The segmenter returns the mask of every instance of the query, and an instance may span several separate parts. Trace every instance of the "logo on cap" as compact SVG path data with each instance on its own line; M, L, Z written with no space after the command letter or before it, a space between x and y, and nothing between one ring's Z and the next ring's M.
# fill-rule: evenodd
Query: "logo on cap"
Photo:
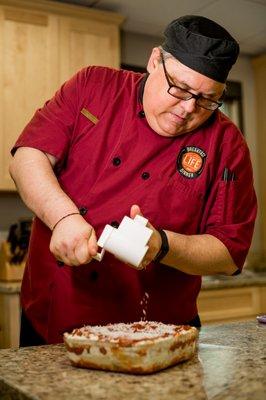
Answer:
M198 177L202 172L204 165L206 157L206 153L201 149L197 147L191 146L187 146L181 150L178 156L177 161L177 169L179 173L186 177L190 179Z

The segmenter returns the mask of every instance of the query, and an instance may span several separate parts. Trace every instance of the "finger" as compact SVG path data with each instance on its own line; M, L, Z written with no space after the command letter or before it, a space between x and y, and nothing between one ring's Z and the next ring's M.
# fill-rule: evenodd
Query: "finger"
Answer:
M69 257L68 255L66 265L73 266L77 266L81 265L81 262L75 257Z
M124 262L124 264L130 267L135 269L140 270L144 269L143 263L139 264L141 265L136 266L126 262Z
M65 266L63 265L72 266L79 266L81 263L75 258L71 258L67 255L63 256L61 256L57 258L56 258L58 266L61 267Z
M142 262L138 268L140 270L145 269L147 265L145 262Z
M130 211L130 216L133 220L137 214L138 215L142 216L142 214L139 206L137 205L132 205Z
M142 268L145 268L150 264L152 260L151 259L147 259L143 262L142 263L141 265L144 267Z
M59 266L70 265L71 265L71 263L67 255L65 254L57 253L59 254L55 255L56 261L57 259L57 263Z
M65 264L65 265L72 266L76 266L80 265L80 263L76 256L74 252L74 247L72 250L72 246L70 246L65 243L60 243L59 246L54 246L51 242L50 246L50 250L57 260L58 265L61 266Z
M76 266L80 265L80 263L78 259L76 257L74 250L75 250L74 245L72 245L62 244L62 249L60 249L59 256L59 258L63 258L62 259L66 265L72 266Z
M94 230L92 230L88 242L88 247L90 256L92 256L92 257L96 255L98 250L97 239L96 235Z
M88 247L88 243L87 240L83 240L82 242L77 245L74 251L75 256L77 260L80 264L84 264L90 261L91 259Z
M133 220L137 214L138 215L143 216L143 212L142 214L140 207L137 205L132 205L130 211L130 216ZM147 227L153 230L155 230L155 228L151 225L149 221L147 223Z

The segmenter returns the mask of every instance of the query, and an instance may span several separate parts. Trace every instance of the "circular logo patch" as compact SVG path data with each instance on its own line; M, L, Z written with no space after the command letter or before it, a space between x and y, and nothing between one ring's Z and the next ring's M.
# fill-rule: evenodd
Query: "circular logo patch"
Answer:
M201 149L197 147L191 146L187 146L181 150L178 156L177 163L177 169L179 173L188 178L194 178L198 177L201 173L203 169L206 157L206 153Z

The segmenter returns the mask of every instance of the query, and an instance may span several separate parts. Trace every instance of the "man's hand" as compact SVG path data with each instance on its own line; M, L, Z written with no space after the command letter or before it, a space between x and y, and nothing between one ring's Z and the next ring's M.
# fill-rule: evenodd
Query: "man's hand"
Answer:
M96 235L92 226L86 222L81 215L73 215L60 221L53 231L50 243L50 250L54 255L57 260L64 262L64 264L72 266L77 266L81 264L85 264L90 262L93 256L95 256L98 248Z
M149 248L142 262L141 267L144 268L151 262L152 262L158 253L161 247L162 241L161 242L161 237L158 231L148 222L147 227L153 230L153 233L148 243ZM132 219L137 215L144 216L141 212L140 207L137 205L133 205L131 208L130 212L130 216Z

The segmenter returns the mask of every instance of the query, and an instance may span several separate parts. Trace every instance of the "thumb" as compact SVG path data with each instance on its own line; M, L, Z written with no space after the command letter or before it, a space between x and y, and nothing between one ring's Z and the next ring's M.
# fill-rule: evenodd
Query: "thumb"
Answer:
M137 205L132 205L130 211L130 216L133 220L137 214L138 215L143 216L141 212L140 207Z
M141 211L139 206L137 205L132 205L130 211L130 216L133 220L137 214L138 215L143 216L143 215ZM147 227L153 230L155 230L155 229L148 220Z
M89 251L92 256L95 256L97 253L98 248L97 244L97 240L96 235L94 229L92 229L91 234L88 240L88 245Z

